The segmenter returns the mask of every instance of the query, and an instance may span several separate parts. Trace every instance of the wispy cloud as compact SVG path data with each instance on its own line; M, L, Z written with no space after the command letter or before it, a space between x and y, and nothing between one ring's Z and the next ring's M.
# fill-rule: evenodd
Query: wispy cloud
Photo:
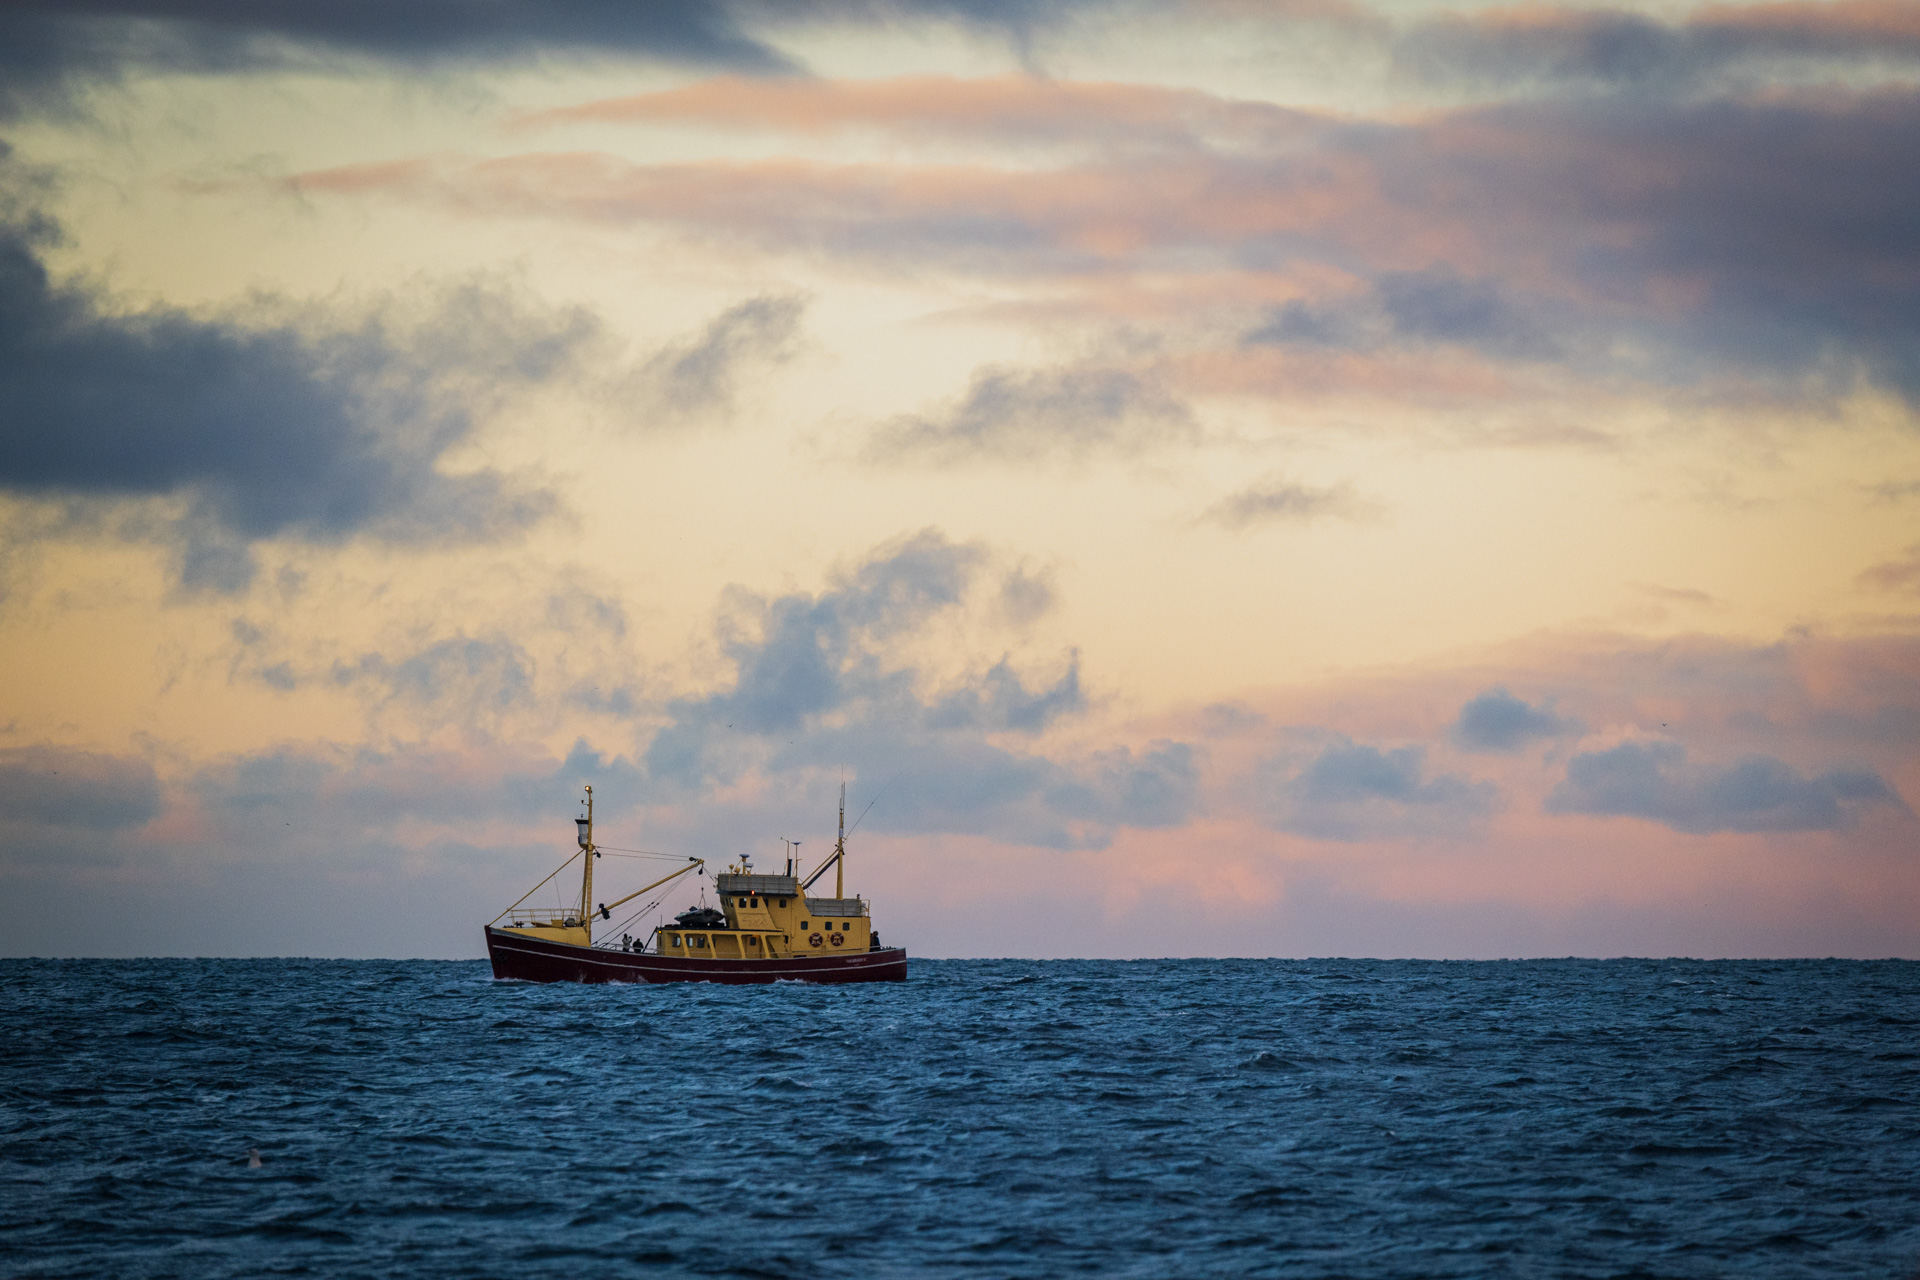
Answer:
M1318 487L1295 482L1282 478L1272 478L1231 494L1206 510L1200 518L1201 522L1216 524L1236 532L1267 524L1305 522L1324 517L1356 518L1370 514L1376 507L1360 498L1351 485Z
M1863 571L1856 580L1863 586L1883 591L1920 590L1920 544L1909 547L1902 558L1879 563Z
M1778 396L1845 395L1859 374L1911 398L1920 395L1920 324L1914 302L1920 186L1899 161L1920 137L1920 91L1892 88L1683 101L1584 98L1460 109L1395 123L1292 116L1284 142L1228 149L1201 138L1149 154L1107 148L1053 167L902 163L830 163L802 158L644 165L593 153L534 153L482 161L442 160L309 172L291 180L303 192L388 190L500 213L572 216L615 223L657 223L772 250L1026 282L1030 288L1097 277L1232 275L1252 264L1284 265L1299 281L1291 298L1242 331L1242 345L1291 351L1337 380L1343 355L1456 350L1502 365L1654 387L1773 383Z
M763 296L745 300L720 313L690 342L672 345L648 358L629 381L641 404L642 426L659 426L732 410L745 379L791 360L799 344L807 302L798 296Z
M577 123L702 124L802 134L865 130L912 137L943 136L1001 143L1079 143L1106 150L1274 147L1301 136L1317 122L1314 115L1264 102L1225 99L1204 92L1138 84L1067 81L1022 75L978 78L927 76L864 81L725 77L686 86L538 112L516 122L522 129Z
M1079 461L1094 456L1132 456L1197 439L1200 429L1190 410L1149 374L1118 367L1068 366L1050 369L1020 370L993 366L976 372L966 392L954 404L930 414L899 418L877 429L867 441L865 456L873 462L951 464L982 460L1013 461Z

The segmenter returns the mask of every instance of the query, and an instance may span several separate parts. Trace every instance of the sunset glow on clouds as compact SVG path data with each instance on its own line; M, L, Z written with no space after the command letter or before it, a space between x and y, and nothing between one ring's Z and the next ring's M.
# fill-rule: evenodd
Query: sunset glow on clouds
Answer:
M1186 4L433 7L405 17L351 3L296 17L188 0L0 13L0 666L0 879L19 919L13 954L478 954L480 924L566 855L577 788L593 784L608 844L776 863L784 835L824 854L842 778L860 812L849 886L874 898L888 937L926 955L1920 955L1920 165L1920 6L1891 0L1604 8Z

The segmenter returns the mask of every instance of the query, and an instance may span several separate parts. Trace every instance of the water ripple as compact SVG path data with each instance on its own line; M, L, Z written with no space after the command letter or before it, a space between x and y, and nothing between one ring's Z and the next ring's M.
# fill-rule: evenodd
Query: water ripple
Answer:
M492 983L474 963L265 961L0 961L0 1270L15 1277L558 1276L1190 1277L1914 1277L1920 1270L1920 964L1901 962L915 962L909 984L862 987L579 987Z

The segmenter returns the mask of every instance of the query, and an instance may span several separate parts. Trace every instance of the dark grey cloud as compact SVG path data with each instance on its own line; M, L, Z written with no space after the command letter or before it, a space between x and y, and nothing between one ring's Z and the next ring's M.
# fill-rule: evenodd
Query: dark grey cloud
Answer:
M1198 427L1187 405L1148 375L1121 368L1080 366L1020 371L996 366L977 370L966 392L954 404L932 415L901 417L877 430L867 444L866 457L874 462L950 464L982 459L1035 462L1081 460L1097 454L1128 456L1198 439Z
M1579 721L1555 714L1549 705L1535 706L1513 695L1502 686L1480 693L1464 705L1450 733L1455 745L1470 751L1495 752L1514 752L1534 741L1578 734L1583 728Z
M1501 361L1546 363L1606 379L1682 387L1711 386L1719 377L1784 396L1844 394L1865 378L1920 400L1920 168L1907 160L1920 149L1920 90L1901 88L1681 102L1625 97L1508 104L1443 114L1410 126L1362 124L1333 128L1319 144L1327 157L1364 167L1380 185L1346 220L1377 235L1397 226L1458 235L1471 245L1472 270L1439 264L1416 272L1373 264L1376 251L1338 225L1273 238L1268 252L1337 264L1362 282L1338 297L1290 302L1245 335L1247 344L1364 350L1444 344L1475 350ZM1317 190L1326 179L1317 159L1268 164L1263 175L1244 175L1279 192Z
M1035 33L1090 5L1083 0L708 0L426 0L397 4L373 0L344 0L312 5L249 3L245 0L12 0L0 8L0 116L70 108L73 90L140 72L217 74L289 67L307 69L347 60L378 60L416 69L457 62L524 62L552 56L620 56L755 74L795 73L801 69L765 37L783 27L833 23L883 24L946 20L1002 34L1023 49Z
M669 346L646 362L639 372L640 393L670 419L682 419L731 409L743 375L791 359L799 342L807 301L794 296L766 296L743 301L720 314L691 343Z
M1204 512L1200 520L1238 531L1264 524L1287 522L1303 522L1326 516L1353 517L1364 514L1368 507L1348 485L1318 487L1277 479L1253 485L1228 496Z
M260 324L160 307L121 314L94 292L52 282L38 254L51 229L18 216L0 230L0 482L0 491L46 499L184 498L191 514L171 532L180 541L182 581L228 589L244 586L251 573L250 543L275 536L329 543L360 535L408 543L487 541L519 531L555 509L553 496L497 469L452 475L439 469L442 457L472 434L474 410L502 383L550 377L596 329L584 312L528 320L485 289L452 289L435 321L407 329L379 316L344 331L312 331L289 322Z
M1264 772L1264 804L1273 827L1322 840L1355 841L1406 837L1457 836L1473 829L1497 807L1498 793L1494 785L1449 774L1428 775L1423 747L1412 746L1384 749L1332 734L1326 745L1305 760L1289 753L1268 762Z
M721 633L722 651L734 666L731 680L710 695L673 702L642 758L652 787L696 794L754 771L777 779L844 767L871 783L896 777L869 825L876 830L981 834L1042 847L1097 847L1119 826L1166 826L1183 821L1197 803L1198 771L1190 746L1170 740L1061 762L1007 743L1029 738L1087 707L1076 654L1053 679L1035 679L1004 659L957 682L938 685L919 669L894 659L895 647L953 619L988 566L986 552L929 530L891 544L819 593L736 600L738 617Z
M1910 73L1920 62L1920 32L1897 4L1774 4L1705 6L1675 22L1627 10L1554 8L1453 14L1414 24L1394 40L1394 64L1403 74L1432 81L1471 83L1505 89L1528 87L1622 89L1641 93L1682 91L1726 74L1774 77L1828 74L1844 69Z
M1644 818L1686 833L1831 831L1849 827L1863 810L1884 804L1906 811L1905 803L1875 770L1846 768L1806 777L1780 760L1754 754L1725 767L1689 763L1684 748L1672 742L1627 743L1606 750L1579 754L1569 761L1566 777L1547 798L1548 812Z
M12 0L0 14L0 114L59 107L76 85L114 80L131 71L211 74L289 66L306 66L343 57L374 58L415 66L455 60L492 61L526 60L550 53L619 54L755 72L791 71L789 60L741 29L732 4L627 2L613 0L433 0L404 4L357 0L314 5L249 3L237 0Z
M161 787L151 763L145 758L113 755L57 746L36 746L0 749L0 824L20 824L101 832L141 826L159 814L162 801Z

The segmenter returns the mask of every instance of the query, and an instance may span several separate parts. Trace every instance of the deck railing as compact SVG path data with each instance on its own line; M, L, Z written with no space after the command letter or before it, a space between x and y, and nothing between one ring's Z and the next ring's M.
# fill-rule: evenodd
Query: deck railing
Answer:
M555 908L516 908L507 913L508 926L527 924L550 927L578 927L583 923L575 911Z

